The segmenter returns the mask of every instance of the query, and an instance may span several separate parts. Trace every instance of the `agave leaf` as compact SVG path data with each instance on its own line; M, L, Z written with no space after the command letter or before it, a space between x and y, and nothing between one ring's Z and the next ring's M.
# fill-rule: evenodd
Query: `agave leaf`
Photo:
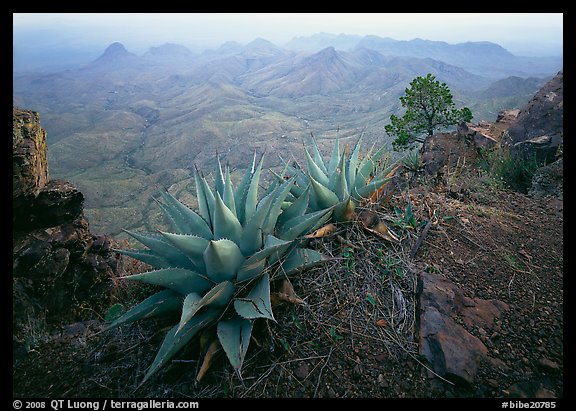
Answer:
M313 151L314 161L327 176L329 174L321 154L317 145L316 139L312 136L311 138L312 146Z
M351 197L348 197L347 199L341 202L336 206L334 207L333 216L334 220L337 222L351 221L355 219L355 210L356 206Z
M242 282L250 280L258 276L263 273L266 266L266 259L261 259L259 260L254 260L249 263L246 260L239 269L237 275L237 282Z
M352 196L357 202L363 199L368 198L376 191L389 181L391 180L391 178L382 177L380 178L374 178L371 182L366 185L355 190Z
M358 189L366 185L370 178L374 176L376 166L376 162L381 155L386 151L386 146L383 146L379 149L371 156L367 154L362 160L358 168L354 181L353 188L351 188L351 192L353 193Z
M196 293L189 293L184 300L180 322L177 331L177 333L184 328L189 321L194 317L198 311L204 307L217 308L221 308L227 305L233 297L236 287L230 281L223 281L215 286L202 297Z
M334 174L338 176L336 185L332 191L335 193L340 201L344 201L349 195L348 183L346 178L347 174L346 164L344 160L344 155L341 162L339 166L339 171Z
M337 167L340 160L340 152L339 139L337 136L335 143L328 166L328 174L330 175L334 173Z
M360 165L356 174L355 180L352 186L350 191L353 192L358 189L366 185L373 176L375 165L374 161L368 157L364 157L361 165Z
M114 251L131 257L139 260L145 263L151 265L154 269L168 268L172 266L168 261L151 250L132 250L114 249Z
M348 164L346 177L347 181L347 184L350 188L354 184L357 170L361 144L363 136L362 133L356 143L352 153L349 159Z
M322 170L314 161L310 155L307 149L304 149L307 162L308 169L309 175L322 185L327 186L329 183L329 179L325 173Z
M134 280L160 286L171 289L183 295L187 295L191 292L196 292L201 294L208 290L212 287L213 283L207 278L198 273L189 270L178 268L167 268L121 277L123 279Z
M207 310L206 312L195 315L177 334L178 325L175 325L167 334L152 364L148 370L141 384L147 381L150 377L164 365L181 349L201 330L209 325L221 315L221 310Z
M196 266L202 259L203 254L210 241L204 238L192 235L168 233L163 231L159 232L173 245L176 247L189 257ZM203 264L201 264L202 268Z
M338 204L340 200L337 195L324 185L319 182L314 178L311 175L310 178L312 188L312 192L318 208L328 208Z
M317 224L321 221L324 216L330 216L333 209L329 208L328 209L324 209L292 218L283 224L277 231L277 236L284 240L293 240L307 232L312 231Z
M258 189L262 167L264 159L264 156L262 155L261 159L256 169L252 174L252 176L246 197L244 205L245 210L244 215L244 220L249 221L255 213L258 202ZM241 203L237 206L240 207Z
M216 156L217 160L216 174L215 179L215 183L216 193L220 194L221 197L223 197L225 182L224 174L222 170L222 167L219 154L217 152Z
M251 168L247 169L235 192L235 202L238 206L236 210L236 214L238 219L243 226L245 221L244 215L245 211L245 206L249 185L253 174L255 170L256 162L256 152L254 152L252 164Z
M245 262L249 264L255 261L265 259L275 253L282 252L282 250L287 248L293 241L288 241L275 237L272 235L266 235L264 242L264 247L260 250L248 258Z
M295 217L304 215L308 207L309 197L309 188L307 188L301 196L297 197L295 201L287 208L281 213L277 220L277 225L280 227L289 220Z
M203 256L207 275L209 279L217 283L234 279L239 268L244 261L244 257L239 248L233 241L226 239L215 240L210 241L208 246L204 252Z
M242 317L246 319L266 318L275 321L271 307L270 296L270 281L269 274L267 273L260 278L250 291L246 297L240 298L235 298L234 303L234 307L237 313Z
M217 240L225 238L233 241L237 244L240 244L242 233L242 227L236 216L224 203L221 198L219 193L216 193L215 198L215 204L213 225L214 237Z
M212 218L214 205L214 196L207 183L203 176L201 177L196 167L195 170L195 181L197 197L198 204L200 216L205 220L209 227L213 226Z
M228 165L226 166L225 177L224 192L222 196L222 199L224 203L231 211L237 219L237 212L235 204L235 198L234 189L231 181L230 170Z
M282 273L289 276L327 261L326 257L317 251L311 249L301 248L294 248L291 253L287 255L286 259L281 262Z
M193 234L207 239L208 240L213 238L212 232L209 226L203 218L194 211L178 200L167 191L161 194L166 204L161 207L165 207L176 231L182 234Z
M263 229L262 229L265 219L269 212L275 197L271 194L262 199L258 204L258 208L245 225L243 231L240 246L243 255L250 256L261 248L263 243Z
M163 290L147 298L123 314L109 325L106 327L105 331L127 323L155 316L166 312L175 311L182 307L182 295L179 294L171 290Z
M218 338L233 368L239 373L246 355L252 332L252 326L253 322L234 315L232 319L224 321L219 321L217 327L217 332Z
M397 164L389 168L383 171L387 172L384 178L389 179L385 183L372 193L369 199L371 203L372 202L379 202L383 196L383 194L387 185L389 184L393 177L396 172L401 165L402 164Z
M281 185L272 193L273 199L269 212L267 214L262 227L263 234L271 234L277 224L277 220L279 216L282 211L281 207L294 182L294 178L290 178Z
M190 261L182 252L172 245L159 234L150 234L152 233L143 234L132 232L128 230L122 230L146 246L157 255L168 261L171 267L192 268L192 265Z

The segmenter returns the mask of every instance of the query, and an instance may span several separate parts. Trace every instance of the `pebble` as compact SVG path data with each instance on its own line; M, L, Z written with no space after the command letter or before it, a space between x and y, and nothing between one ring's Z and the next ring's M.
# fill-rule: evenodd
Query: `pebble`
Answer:
M309 372L309 366L305 363L303 364L302 364L294 370L294 373L296 377L302 380L306 378L308 376Z
M551 371L551 372L559 370L559 366L558 363L546 358L541 358L538 362L538 366L544 370L545 371Z

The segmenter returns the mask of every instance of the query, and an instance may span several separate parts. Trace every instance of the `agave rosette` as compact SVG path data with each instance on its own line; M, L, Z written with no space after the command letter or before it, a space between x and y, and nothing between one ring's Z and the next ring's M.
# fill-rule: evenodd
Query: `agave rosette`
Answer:
M311 145L312 155L305 146L304 148L307 166L307 171L295 162L292 164L286 163L284 169L280 175L276 175L279 181L294 177L295 183L290 190L291 199L297 199L309 193L309 210L316 211L327 209L331 209L333 220L337 222L352 220L355 216L355 208L360 202L368 199L384 187L391 179L394 172L398 166L398 162L382 167L384 146L374 152L374 145L364 156L360 156L362 138L361 134L349 156L345 152L341 152L338 137L336 140L329 161L324 160L313 136Z
M146 233L126 232L148 248L143 250L116 250L153 266L154 270L124 277L125 279L157 285L165 288L135 306L113 322L108 329L130 322L170 312L181 311L180 321L170 329L145 377L144 382L165 364L201 330L216 323L218 339L234 369L239 373L248 348L254 321L259 318L274 320L270 299L270 278L272 270L289 276L324 261L326 257L314 250L301 247L298 239L324 222L330 209L307 213L309 199L305 196L286 207L285 199L294 185L295 177L276 184L259 200L258 191L263 159L257 165L256 156L235 190L231 181L230 170L227 165L224 172L219 159L215 179L215 190L210 188L205 178L196 170L195 176L198 211L194 211L166 191L156 202L172 224L172 232Z

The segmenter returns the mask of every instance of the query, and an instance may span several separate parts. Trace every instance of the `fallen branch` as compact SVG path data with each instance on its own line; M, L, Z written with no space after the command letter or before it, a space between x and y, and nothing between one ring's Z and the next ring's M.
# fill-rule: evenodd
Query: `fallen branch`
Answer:
M432 224L432 220L430 218L427 223L425 227L412 248L410 252L410 259L414 259L418 250L425 238L429 231Z

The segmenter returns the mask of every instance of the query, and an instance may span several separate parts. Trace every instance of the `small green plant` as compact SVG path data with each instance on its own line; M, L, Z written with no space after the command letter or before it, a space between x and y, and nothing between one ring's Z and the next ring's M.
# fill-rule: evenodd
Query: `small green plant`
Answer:
M404 158L402 159L402 163L405 168L414 174L418 172L422 166L422 163L420 149L413 149L412 151L408 152Z
M223 172L219 159L216 173L215 190L210 189L205 178L196 170L196 191L198 202L198 212L191 209L167 192L162 193L161 200L157 200L158 205L172 225L172 232L146 233L125 231L148 248L143 250L116 250L121 253L150 264L155 270L122 277L127 280L147 283L165 288L139 303L111 323L108 330L126 323L159 315L180 312L180 320L168 332L143 382L147 380L164 365L197 334L208 327L215 326L217 338L235 371L239 374L251 337L254 321L260 318L274 320L270 299L270 282L273 268L284 275L291 275L326 260L322 254L314 250L300 247L299 238L315 227L329 210L310 214L305 214L306 204L293 204L282 211L282 206L295 180L288 179L271 190L262 199L257 200L263 157L256 167L256 156L236 189L232 186L229 167Z
M377 305L375 300L373 296L369 293L367 293L366 295L366 299L374 308Z
M343 337L337 333L335 327L333 326L331 326L330 330L330 334L333 340L337 342L343 339Z
M355 261L355 257L354 248L350 247L344 247L342 252L342 256L344 259L344 265L346 269L346 275L353 275L354 271Z
M408 199L407 205L404 211L397 207L394 208L396 219L392 224L396 226L403 229L416 229L418 224L412 209L411 201Z
M285 337L284 337L280 339L280 342L285 351L290 351L290 346L288 342Z
M389 276L394 275L399 278L403 278L406 274L402 266L402 261L396 258L390 256L386 256L380 260L380 264L382 268L383 281L389 277Z
M531 185L533 175L537 169L541 166L535 155L525 158L513 158L508 150L502 148L486 152L482 152L480 157L479 164L480 168L485 171L492 180L496 187L509 189L523 193L527 193Z

